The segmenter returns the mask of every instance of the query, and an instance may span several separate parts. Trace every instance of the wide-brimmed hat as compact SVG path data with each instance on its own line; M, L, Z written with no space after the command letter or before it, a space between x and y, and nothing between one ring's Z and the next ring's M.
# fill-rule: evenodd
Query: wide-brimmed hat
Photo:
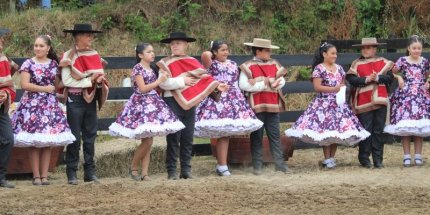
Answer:
M6 28L0 27L0 37L3 36L7 35L9 32L10 34L10 30Z
M355 44L351 46L355 47L370 46L372 46L386 45L386 43L378 43L376 38L362 38L361 43L362 44Z
M185 33L181 32L174 32L170 33L168 38L163 39L159 42L164 43L169 43L174 40L182 40L188 42L195 42L196 40L197 39L187 36Z
M66 29L62 31L65 33L102 33L102 31L97 30L93 30L92 25L90 24L75 24L73 29Z
M244 43L244 45L254 47L266 48L271 49L279 49L280 47L271 44L271 40L264 39L258 38L254 38L252 43Z

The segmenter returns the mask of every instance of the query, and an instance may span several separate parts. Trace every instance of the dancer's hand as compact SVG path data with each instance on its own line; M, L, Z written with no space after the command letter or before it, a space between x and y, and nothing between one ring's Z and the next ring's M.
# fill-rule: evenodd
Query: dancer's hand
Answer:
M56 91L55 86L51 85L45 87L45 92L48 93L55 93L55 89Z
M375 81L377 77L377 74L376 73L372 73L371 75L366 78L366 83L370 83Z
M229 89L229 85L225 84L226 83L220 83L222 84L218 85L217 89L221 92L224 92L228 90Z
M197 83L197 79L196 79L192 77L186 77L184 78L185 80L185 84L188 86L193 86Z
M6 101L7 97L7 93L3 90L0 90L0 103L4 103L2 102Z
M400 89L403 89L404 85L404 79L403 78L399 76L397 79L398 81L398 85ZM427 83L428 85L428 82Z
M281 79L277 79L276 81L271 84L272 89L273 88L276 88L280 86Z
M167 74L165 73L160 73L160 76L158 78L159 82L161 83L165 82L168 78Z
M334 87L334 91L335 93L339 92L342 86L343 85L339 84Z
M256 80L254 79L248 79L248 83L253 86L256 84Z

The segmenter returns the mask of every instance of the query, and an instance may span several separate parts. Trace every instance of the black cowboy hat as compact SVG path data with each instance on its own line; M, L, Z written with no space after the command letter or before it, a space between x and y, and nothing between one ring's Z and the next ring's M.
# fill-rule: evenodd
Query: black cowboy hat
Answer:
M0 37L3 36L4 36L9 33L10 33L10 30L9 29L0 27Z
M62 31L65 33L102 33L102 31L97 30L93 30L91 24L75 24L73 29L69 30L66 29Z
M196 40L195 38L189 37L184 33L182 32L174 32L170 33L169 37L161 40L160 42L163 43L169 43L174 40L182 40L188 42L195 42Z

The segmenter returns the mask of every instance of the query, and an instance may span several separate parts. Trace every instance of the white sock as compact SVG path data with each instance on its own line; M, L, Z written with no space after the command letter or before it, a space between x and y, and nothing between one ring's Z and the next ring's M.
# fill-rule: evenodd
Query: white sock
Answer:
M415 154L414 157L415 159L419 159L420 160L415 160L415 163L418 164L422 164L422 155L420 154Z
M335 165L331 158L327 159L322 162L326 165L327 168L331 168L335 167Z
M332 158L328 158L330 159L332 163L336 165L336 159L334 157L330 157Z
M409 154L405 154L404 156L404 162L402 162L406 165L410 165L411 164L411 160L405 160L406 159L411 159L411 155Z
M228 166L226 165L217 165L217 167L218 171L222 172L222 175L225 176L230 176L231 174L228 169Z

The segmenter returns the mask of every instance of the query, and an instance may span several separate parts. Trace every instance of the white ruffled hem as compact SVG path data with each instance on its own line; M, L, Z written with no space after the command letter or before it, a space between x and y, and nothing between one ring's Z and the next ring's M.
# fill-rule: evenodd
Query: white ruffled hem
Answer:
M309 129L301 130L291 128L285 131L286 136L291 137L297 138L305 142L318 145L325 146L333 144L339 144L347 146L353 146L360 142L360 141L364 140L370 136L370 133L364 129L360 131L356 130L349 130L345 132L341 133L338 131L325 131L324 133L320 133Z
M141 125L134 129L127 128L115 122L109 126L109 134L113 136L121 136L126 137L132 139L139 139L156 136L164 136L168 134L174 133L181 130L185 128L184 124L178 120L174 122L170 122L162 124L158 124L146 123Z
M70 132L64 132L56 134L35 133L21 132L17 133L19 134L15 134L15 142L14 146L17 147L32 147L41 148L45 147L64 146L73 143L76 139L74 135Z
M421 119L419 120L401 120L396 124L392 124L385 126L384 131L385 132L393 135L402 136L416 136L423 137L430 136L430 119Z
M264 123L257 119L248 118L250 119L218 119L204 120L196 122L195 127L195 131L194 136L201 137L215 138L232 136L235 135L243 135L248 134L261 128Z

